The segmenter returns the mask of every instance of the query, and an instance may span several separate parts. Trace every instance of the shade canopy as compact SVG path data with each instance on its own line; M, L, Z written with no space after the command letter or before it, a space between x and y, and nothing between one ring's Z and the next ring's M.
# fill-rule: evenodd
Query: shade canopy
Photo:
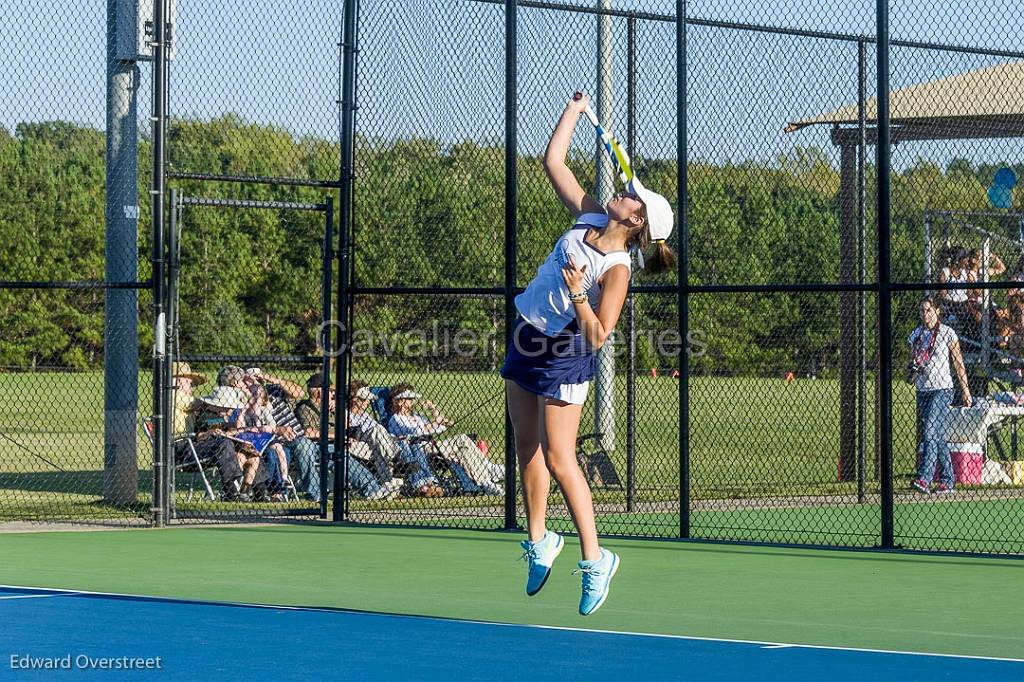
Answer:
M1024 137L1024 60L1016 60L890 91L890 104L893 141L923 139L966 139ZM793 132L812 125L827 124L840 128L858 124L858 105L854 103L813 117L788 123L783 130ZM873 126L877 119L877 98L866 99L864 108L866 123Z

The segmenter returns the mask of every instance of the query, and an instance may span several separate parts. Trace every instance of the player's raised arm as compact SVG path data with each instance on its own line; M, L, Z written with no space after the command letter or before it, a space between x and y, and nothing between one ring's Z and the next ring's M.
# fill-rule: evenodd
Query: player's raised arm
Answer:
M545 170L556 193L565 206L576 216L591 212L603 213L604 209L595 199L587 194L566 164L566 157L575 127L580 115L587 107L589 99L584 95L576 99L571 99L567 104L550 139L545 153L544 164Z

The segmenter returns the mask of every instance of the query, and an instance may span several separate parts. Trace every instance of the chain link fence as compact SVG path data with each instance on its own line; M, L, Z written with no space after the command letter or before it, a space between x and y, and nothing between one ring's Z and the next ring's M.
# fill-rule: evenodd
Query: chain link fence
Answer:
M1019 139L1024 132L1017 105L1024 86L1019 76L1024 52L1008 32L1020 28L1022 19L1008 7L985 3L944 9L905 7L893 10L895 38L890 57L892 85L892 280L901 291L892 297L892 370L894 526L896 542L910 548L1019 553L1023 542L1019 527L1012 519L1021 512L1022 497L1017 430L1021 381L1014 342L1019 324L1016 305L1022 237L1013 185L1019 166ZM931 296L941 325L936 333L929 331L931 303L921 304L923 296ZM914 377L906 376L908 365L920 364L930 354L937 357Z
M0 205L0 483L0 526L21 521L72 521L122 524L149 523L152 487L152 450L139 424L152 410L152 380L146 366L152 342L149 221L139 213L138 202L148 183L149 85L134 63L107 60L106 54L128 45L103 44L110 17L106 3L93 0L65 8L52 3L9 6L0 29L3 103L0 107ZM118 150L110 167L103 162L108 147ZM112 190L105 208L105 186ZM80 33L68 37L71 25Z
M168 80L167 177L175 193L175 227L180 233L178 266L171 275L174 325L170 356L177 361L175 376L174 406L187 429L175 434L175 491L170 500L171 518L189 520L246 520L298 515L326 515L333 482L328 433L334 423L320 425L322 388L310 387L330 374L322 341L334 315L332 263L337 255L335 206L339 172L339 112L341 17L336 6L326 2L287 2L268 5L241 0L227 3L178 2L173 28L174 54Z
M172 519L273 517L283 515L320 514L326 507L327 486L320 472L328 473L328 453L321 450L319 426L303 418L308 410L319 421L319 403L310 404L310 385L323 380L324 366L319 342L322 320L330 318L329 291L333 201L329 196L321 203L181 195L176 190L171 193L173 210L171 250L177 252L170 271L171 356L177 359L172 368L174 429L172 482L188 476L188 487L177 484L169 500Z
M645 183L674 200L677 190L676 128L685 127L687 156L687 326L680 326L676 272L653 277L637 270L604 382L597 380L580 428L580 457L595 497L600 533L870 547L888 545L957 551L1020 552L1020 532L1006 520L1022 504L1019 486L957 480L952 496L913 493L906 451L917 449L913 388L900 381L918 300L941 270L940 255L952 246L1019 255L1019 224L1003 211L987 217L962 212L990 210L976 185L953 191L958 172L974 183L1013 160L1006 126L991 129L1004 145L953 142L948 129L971 127L955 116L981 112L957 106L974 88L956 76L1013 58L1004 39L977 23L972 31L930 8L892 15L893 115L891 269L892 297L892 387L880 393L875 159L877 78L874 9L851 2L824 7L689 3L686 39L687 120L676 122L675 2L521 2L517 10L515 54L504 52L505 10L502 2L405 3L362 3L355 164L353 329L411 339L424 320L491 333L497 342L480 344L472 362L452 353L414 359L353 353L353 375L384 396L389 385L410 384L448 417L480 405L501 391L494 365L503 356L502 275L508 235L503 229L504 64L516 59L515 288L525 287L557 236L560 208L540 161L563 100L577 88L599 96L600 118L624 140ZM403 499L350 512L353 520L494 527L525 522L521 506L511 517L500 501L452 488L444 496ZM1012 376L1006 287L988 308L992 320L980 341L964 337L966 359ZM575 135L568 163L597 195L612 187L611 169L583 126ZM986 467L1012 470L1016 449L1015 416L984 437ZM680 427L679 352L657 347L659 333L689 331L685 429ZM467 429L493 464L503 463L501 411ZM551 490L552 525L572 528L560 494ZM889 434L878 419L880 402L892 394ZM935 110L907 108L904 87ZM412 36L458 34L460 42L413 40ZM933 524L920 511L934 507L945 519ZM379 399L375 418L387 425L387 403ZM891 438L892 474L882 465Z
M678 43L677 3L663 0L527 0L515 8L515 45L506 44L508 8L498 0L257 4L172 2L166 161L169 226L151 226L146 197L154 131L147 116L150 65L136 54L105 64L100 43L71 40L47 27L71 20L99 35L118 18L93 1L57 17L15 8L4 25L3 188L0 267L0 519L151 519L154 463L149 416L174 420L176 405L207 396L225 405L276 385L308 441L256 457L221 433L200 438L191 412L168 454L166 503L171 519L243 519L316 514L357 522L500 528L524 525L500 376L515 294L528 284L571 218L551 189L542 163L545 146L563 104L576 89L590 93L600 120L623 141L644 184L668 197L680 219L668 245L683 255L679 269L656 276L634 267L630 294L584 409L576 455L594 494L599 533L624 535L1020 554L1024 481L1018 434L1024 367L1024 306L1019 305L1024 228L1015 193L1024 55L1013 39L1022 20L1007 5L900 6L886 17L893 41L879 56L875 7L861 3L686 3L685 44ZM169 239L168 363L154 375L151 263L154 235ZM602 202L618 187L614 170L584 123L572 138L568 166ZM137 138L134 154L104 168L105 146ZM572 528L559 490L549 496L551 527ZM926 293L946 326L932 343ZM151 403L163 381L174 383L164 415ZM104 105L104 78L131 95ZM420 420L448 424L436 437L415 434ZM879 131L879 97L890 100L890 127ZM879 169L887 171L892 193L878 197ZM939 363L904 381L915 360ZM233 380L233 367L262 370ZM322 386L334 378L334 405ZM677 55L686 67L678 92Z

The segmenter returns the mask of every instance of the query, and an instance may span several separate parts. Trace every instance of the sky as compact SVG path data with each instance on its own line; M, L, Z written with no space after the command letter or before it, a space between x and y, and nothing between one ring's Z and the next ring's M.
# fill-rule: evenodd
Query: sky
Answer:
M208 118L232 111L251 121L279 125L296 135L337 136L338 44L343 2L336 0L177 0L177 56L171 66L170 109L173 115ZM471 0L361 0L358 131L372 138L389 139L415 134L439 138L446 143L503 138L504 7ZM768 163L797 146L832 148L824 128L783 134L784 123L857 101L856 43L699 26L689 27L689 112L691 158L720 162L752 159ZM104 127L106 1L17 0L0 6L0 124L10 129L19 121L62 119ZM540 150L565 101L574 89L595 90L597 77L597 19L588 15L519 8L519 139L524 153ZM1010 3L982 0L965 3L894 0L891 5L892 38L1023 50L1024 15ZM669 158L675 156L675 26L669 22L639 21L637 25L637 117L635 154ZM874 2L843 0L693 0L688 6L694 18L863 35L874 33ZM996 64L1007 58L947 53L896 47L891 55L893 88ZM1017 159L1016 142L906 144L895 157L902 164L923 156L941 162L962 155L976 160ZM610 125L625 139L626 21L612 20L614 92ZM616 8L672 14L676 3L663 0L604 0ZM139 118L144 132L149 105L149 64L140 62ZM874 93L874 51L869 49L869 97ZM592 5L588 0L566 0L566 4ZM586 134L577 136L577 144L591 144Z

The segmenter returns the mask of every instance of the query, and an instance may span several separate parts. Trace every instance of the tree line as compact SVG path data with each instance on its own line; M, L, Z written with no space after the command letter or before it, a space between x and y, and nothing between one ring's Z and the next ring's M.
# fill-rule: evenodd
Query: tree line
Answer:
M431 138L360 139L356 143L352 262L357 285L384 288L502 287L504 280L504 151L499 139L445 144ZM324 217L316 212L188 206L181 215L180 336L182 352L193 354L316 354L321 308L321 273ZM689 268L692 284L837 282L839 275L839 176L836 151L802 147L771 161L689 165ZM14 131L0 130L0 280L102 280L104 275L104 132L59 121L19 124ZM705 351L691 361L694 372L831 374L838 365L839 297L835 294L784 292L767 294L693 294L689 323L704 334ZM399 295L364 294L356 297L352 323L368 343L386 343L390 356L375 362L455 369L493 369L500 361L505 309L500 294L452 295L434 293ZM328 179L338 175L335 141L293 137L286 131L228 115L212 120L174 120L169 130L169 160L174 168L234 174ZM103 290L0 290L0 367L101 367L103 354ZM923 224L925 209L987 210L986 190L995 167L958 160L943 166L923 159L893 174L892 266L895 279L919 280L923 275ZM516 266L519 286L525 285L571 218L548 187L539 156L519 157ZM677 328L676 294L642 293L634 297L639 367L672 367L672 353L659 356L656 333ZM183 194L318 203L330 190L305 187L174 182ZM490 341L474 357L405 357L402 351L432 328L473 330ZM666 194L676 209L676 160L636 158L636 167L647 186ZM152 340L149 292L139 292L140 354L146 360ZM138 230L140 281L150 273L150 219L143 209ZM873 281L875 236L869 213L863 250L868 281ZM139 197L148 196L149 144L139 145ZM896 300L897 334L913 325L913 300ZM593 155L576 154L569 161L584 184L593 178ZM637 271L635 284L674 284L675 273L653 277ZM874 298L867 296L870 321Z

